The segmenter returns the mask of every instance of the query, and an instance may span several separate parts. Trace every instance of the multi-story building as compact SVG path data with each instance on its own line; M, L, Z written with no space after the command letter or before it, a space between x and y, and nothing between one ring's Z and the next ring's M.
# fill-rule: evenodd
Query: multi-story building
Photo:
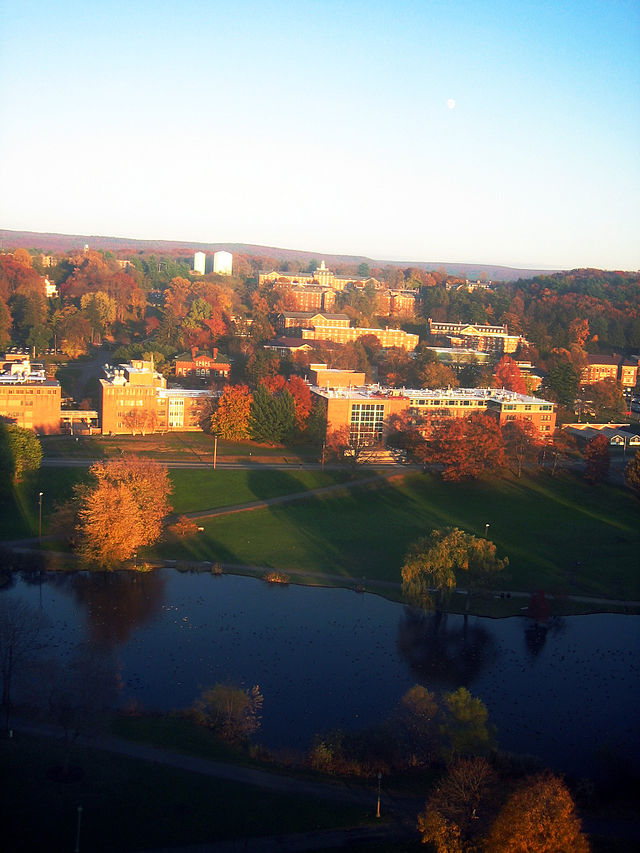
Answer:
M201 350L194 346L190 351L175 355L175 374L178 378L191 376L205 378L228 378L231 367L229 357L219 353L218 349L214 347L211 353Z
M349 328L350 319L348 315L341 313L333 313L306 311L292 311L282 313L278 316L276 326L277 330L283 334L288 331L290 335L293 330L313 329L319 326L335 328Z
M193 270L194 274L201 275L205 275L206 263L206 253L198 251L194 253L194 259Z
M19 354L15 351L6 353L0 374L0 418L24 428L32 429L41 434L60 433L61 388L59 382L47 379L43 364L31 363L28 357L15 358Z
M342 344L355 341L364 336L371 335L377 338L383 348L399 347L409 351L415 350L419 341L419 336L399 329L394 329L387 327L383 329L375 328L318 325L311 329L302 329L302 338L306 340L324 340Z
M163 376L154 370L153 363L140 360L133 360L128 364L123 364L113 368L105 368L105 378L100 380L99 395L99 409L102 434L114 434L161 431L184 431L200 429L204 404L216 394L209 390L169 389Z
M303 312L312 311L331 311L335 303L336 298L335 293L331 288L314 285L298 285L290 287L287 291L290 296L295 302L295 310Z
M373 443L381 442L387 434L389 418L407 411L430 416L435 419L466 417L477 412L482 412L497 419L500 426L515 420L527 420L535 425L541 437L549 437L555 429L556 413L554 404L544 400L499 389L393 389L376 386L368 386L357 388L336 387L324 388L314 385L311 392L327 401L327 430L334 430L349 426L352 444Z
M429 329L432 336L447 338L452 346L457 346L501 354L507 354L515 352L520 344L527 345L526 339L520 335L509 335L507 325L497 325L493 326L485 325L447 322L437 322L429 318Z
M588 364L583 368L581 376L581 385L593 384L604 379L612 379L619 382L625 390L630 390L635 388L638 382L639 366L640 359L636 357L632 359L623 359L619 356L611 355L600 355L588 354Z
M259 286L269 283L273 284L277 282L286 283L293 285L318 285L330 288L335 291L344 291L348 286L363 287L370 284L376 288L380 287L380 282L373 277L351 276L338 276L332 271L327 268L323 260L320 266L312 272L303 273L299 272L293 273L282 271L259 272L258 277Z
M327 364L314 363L309 365L308 371L310 384L317 387L328 389L332 388L357 387L362 387L365 383L365 373L348 369L334 369L328 368Z

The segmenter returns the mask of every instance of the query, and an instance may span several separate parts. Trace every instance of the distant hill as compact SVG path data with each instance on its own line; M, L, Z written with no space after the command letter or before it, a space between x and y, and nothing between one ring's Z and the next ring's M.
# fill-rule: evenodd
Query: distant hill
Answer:
M357 265L364 262L372 267L391 266L406 268L411 266L428 270L445 269L451 275L459 275L473 280L487 275L492 280L511 281L559 271L550 269L527 269L496 265L441 262L393 261L375 259L364 256L341 255L238 243L209 243L162 240L149 240L91 235L70 235L54 233L45 233L0 229L0 245L4 248L25 248L54 253L82 249L86 243L92 248L106 250L121 254L150 253L174 255L181 253L188 255L196 251L212 252L223 250L233 253L274 260L287 261L293 260L307 262L313 259L324 260L328 265L337 264Z

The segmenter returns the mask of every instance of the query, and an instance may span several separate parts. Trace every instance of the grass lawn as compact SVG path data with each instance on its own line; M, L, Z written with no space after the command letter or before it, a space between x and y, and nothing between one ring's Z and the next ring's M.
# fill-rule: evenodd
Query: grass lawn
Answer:
M199 432L182 432L180 433L156 434L144 436L121 435L112 437L99 435L89 436L79 436L77 441L69 435L40 436L45 457L56 458L78 458L89 459L113 456L119 456L121 452L154 457L159 459L213 463L213 436ZM220 440L218 444L218 460L258 458L280 462L284 460L295 463L300 460L317 462L319 455L318 449L304 445L290 448L263 446L252 443L233 443Z
M278 795L259 789L94 750L74 748L71 762L84 770L84 780L62 784L48 778L47 769L63 761L59 742L20 735L0 743L0 763L3 768L2 833L4 851L45 850L49 853L65 853L75 848L77 807L82 804L81 850L116 853L286 832L295 832L359 824L370 818L361 808L292 795Z
M325 572L346 578L400 581L400 568L409 542L435 527L456 526L483 536L486 522L499 555L510 557L509 578L503 586L513 589L559 591L607 597L640 599L638 502L627 491L611 486L587 487L581 479L568 474L552 478L548 476L449 485L432 476L415 475L375 488L352 489L349 493L316 498L244 514L203 520L204 534L183 543L164 543L153 549L156 556L262 565L291 571L302 569Z
M329 471L325 472L301 470L293 468L289 470L228 470L174 469L168 472L173 485L171 500L175 514L239 504L297 492L347 481L353 477L350 471ZM0 502L11 510L0 514L0 541L38 536L38 493L43 491L43 534L47 533L50 516L56 506L71 496L74 484L88 479L87 468L43 468L33 477L27 478L16 487L6 486L0 493ZM358 476L364 476L367 472L358 471Z

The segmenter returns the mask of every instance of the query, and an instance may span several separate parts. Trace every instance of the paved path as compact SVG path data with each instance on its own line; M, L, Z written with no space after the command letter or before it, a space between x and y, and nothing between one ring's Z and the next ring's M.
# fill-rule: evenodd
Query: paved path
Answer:
M376 789L352 785L340 780L330 783L308 780L267 771L205 759L107 735L89 739L81 737L76 741L79 745L210 777L260 788L276 794L293 795L357 805L369 812L373 821L377 802ZM152 853L232 853L236 851L249 851L253 853L275 853L279 851L307 851L333 849L359 844L390 840L417 839L415 818L424 801L424 797L400 797L382 790L381 799L381 813L391 818L391 822L355 827L217 842L162 849ZM57 727L13 716L11 723L14 732L50 738L62 738L62 731Z

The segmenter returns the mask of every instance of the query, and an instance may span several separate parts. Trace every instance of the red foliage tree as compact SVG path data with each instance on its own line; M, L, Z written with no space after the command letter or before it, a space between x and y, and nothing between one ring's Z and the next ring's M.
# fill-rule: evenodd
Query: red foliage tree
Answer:
M464 419L460 418L442 421L434 427L432 437L432 461L443 465L442 478L448 481L458 481L466 479L475 479L499 469L504 465L504 441L497 421L486 415L478 413Z
M515 361L505 354L496 365L493 376L493 388L502 388L522 394L526 394L526 387L524 378Z
M585 479L589 482L593 484L604 481L607 477L610 465L609 441L605 435L599 435L588 442L584 452L585 468Z
M300 430L304 429L312 407L311 393L308 385L300 376L292 375L288 380L280 374L272 376L268 376L263 379L262 384L272 393L277 393L287 389L292 397L294 402L296 418L296 425Z

